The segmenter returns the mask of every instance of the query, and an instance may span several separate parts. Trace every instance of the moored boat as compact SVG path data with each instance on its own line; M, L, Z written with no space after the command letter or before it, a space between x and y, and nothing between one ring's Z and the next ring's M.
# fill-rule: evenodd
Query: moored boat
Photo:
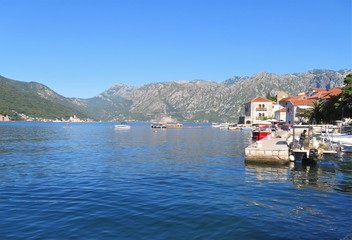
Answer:
M270 134L272 133L271 127L271 123L269 122L259 122L255 124L254 123L254 128L252 132L252 135L253 139L258 140L260 140L266 137Z
M211 126L213 128L220 128L220 124L218 123L212 123Z
M331 135L329 129L332 127L328 125L293 125L292 128L292 135L287 139L287 143L290 148L290 161L304 161L310 163L315 163L319 160L327 160L335 157L339 150L339 146L331 140L331 138L325 137Z
M121 122L121 123L114 126L115 129L118 130L127 130L131 128L132 127L126 124L128 123L124 122Z
M229 123L225 122L227 123L221 123L219 126L220 129L228 129L229 125Z
M229 124L228 126L228 130L240 130L240 126L239 126L236 124Z
M164 123L158 122L152 122L151 124L151 128L166 128L166 125L162 124Z
M334 143L338 144L341 149L341 151L346 152L352 152L352 134L339 133L336 133L332 134L326 134L322 135L324 140L330 141L333 143Z

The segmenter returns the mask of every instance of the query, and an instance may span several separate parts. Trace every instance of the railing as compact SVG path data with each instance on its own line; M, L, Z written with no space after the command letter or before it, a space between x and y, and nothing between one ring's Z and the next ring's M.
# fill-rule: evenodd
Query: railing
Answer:
M267 111L267 108L261 108L263 107L260 108L256 108L256 111Z

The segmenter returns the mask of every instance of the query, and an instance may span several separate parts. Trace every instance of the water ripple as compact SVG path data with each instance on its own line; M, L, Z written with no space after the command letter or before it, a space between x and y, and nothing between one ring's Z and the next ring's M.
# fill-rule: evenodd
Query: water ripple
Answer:
M110 123L72 124L72 128L66 130L61 123L8 123L0 126L1 147L0 152L0 224L0 239L318 239L340 239L349 234L352 217L352 173L352 156L345 156L328 163L321 163L314 167L297 164L285 167L244 165L244 149L251 141L251 134L233 131L221 131L207 127L200 129L179 129L151 131L148 124L134 124L129 132L116 132Z

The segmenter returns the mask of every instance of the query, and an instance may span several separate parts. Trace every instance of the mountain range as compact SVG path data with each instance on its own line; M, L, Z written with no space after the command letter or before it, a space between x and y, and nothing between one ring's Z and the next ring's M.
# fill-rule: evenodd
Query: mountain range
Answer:
M290 95L294 95L312 88L324 88L329 89L343 84L344 77L352 71L351 69L334 70L316 69L301 73L279 75L267 72L260 72L251 76L233 77L222 82L198 80L175 82L162 82L152 83L136 87L123 84L116 84L92 98L85 99L77 98L65 98L40 83L16 81L0 76L0 113L9 115L13 119L20 114L38 118L55 119L66 119L70 116L75 115L80 118L107 121L120 121L129 120L146 121L155 120L167 115L182 121L222 121L237 122L239 116L244 114L244 103L257 96L274 96L280 91L286 92Z

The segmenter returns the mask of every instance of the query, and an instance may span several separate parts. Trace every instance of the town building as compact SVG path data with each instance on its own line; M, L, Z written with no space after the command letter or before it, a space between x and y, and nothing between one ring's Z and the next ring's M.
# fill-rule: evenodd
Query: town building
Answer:
M328 90L321 88L312 88L306 93L301 93L297 95L281 99L279 102L280 105L285 108L286 112L286 124L300 124L309 122L304 116L304 112L308 110L313 108L314 102L324 100L329 98L332 96L337 95L341 93L341 88L335 88Z
M275 103L263 97L259 96L257 96L257 97L253 99L246 103L245 104L245 116L244 123L247 124L252 124L256 123L265 119L269 119L273 117L273 104Z
M279 122L286 122L286 108L282 107L280 109L275 111L274 114L274 119L275 119Z
M313 105L316 100L312 99L308 99L305 97L298 96L294 96L284 99L283 98L280 102L281 105L285 107L286 115L286 123L289 124L294 124L303 123L307 121L309 120L304 118L304 112L309 109L313 109Z

